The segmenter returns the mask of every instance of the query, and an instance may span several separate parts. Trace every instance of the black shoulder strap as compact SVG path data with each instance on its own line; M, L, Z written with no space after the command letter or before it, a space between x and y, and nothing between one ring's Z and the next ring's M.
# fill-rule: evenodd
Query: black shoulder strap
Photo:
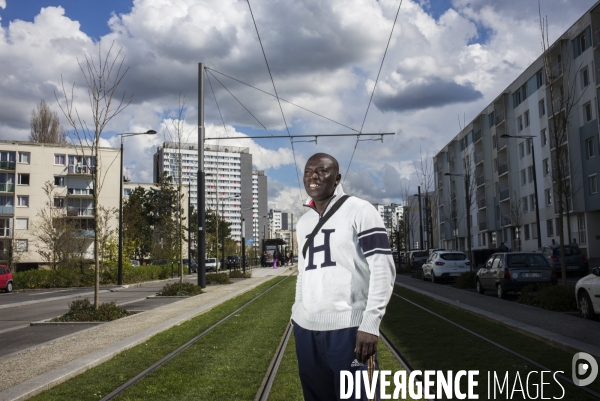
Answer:
M312 232L307 238L302 250L303 258L305 258L306 252L309 246L318 232L321 228L327 221L342 205L350 196L348 195L343 195L331 208L319 221Z

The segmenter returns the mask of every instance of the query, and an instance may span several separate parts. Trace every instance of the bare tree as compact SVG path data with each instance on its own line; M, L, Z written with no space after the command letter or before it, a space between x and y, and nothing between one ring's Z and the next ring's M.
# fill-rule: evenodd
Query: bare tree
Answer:
M90 54L85 56L85 62L76 59L86 84L91 117L88 121L83 113L76 107L74 94L75 84L73 84L69 93L61 75L62 87L61 101L56 93L55 94L58 103L77 139L80 152L89 165L86 170L89 175L92 187L93 202L94 226L98 227L99 205L99 197L110 166L104 168L100 154L100 142L104 130L109 122L126 108L131 103L131 96L127 97L125 92L119 97L117 93L118 88L128 70L123 64L126 57L121 55L122 47L114 55L112 44L104 56L99 42L97 58ZM100 263L98 230L94 230L94 264L95 274L94 305L97 310L99 305ZM118 156L110 162L114 163Z
M46 103L44 99L42 99L37 107L31 112L30 125L31 126L29 139L32 142L58 144L67 144L67 137L66 132L60 124L58 115L55 111L53 112Z
M569 129L571 116L585 91L585 89L578 95L576 90L577 74L572 74L570 41L558 40L555 47L550 47L548 36L548 17L542 17L540 4L538 0L540 27L542 42L542 59L546 82L549 116L548 121L549 131L552 187L558 215L558 225L557 229L559 236L562 284L566 284L565 245L564 230L563 226L564 222L565 211L569 209L572 195L571 182L573 178L571 168L571 164L568 146ZM580 71L576 66L575 71Z
M420 151L420 158L418 164L415 160L414 164L415 170L417 174L420 185L425 194L425 211L426 229L428 238L427 239L428 248L432 248L433 242L433 231L435 228L436 223L433 215L435 212L434 210L437 203L435 191L431 192L432 188L435 189L435 173L432 159L426 152L425 159Z
M113 208L100 205L99 208L98 224L96 227L96 231L98 231L98 236L100 248L100 254L102 266L100 266L104 269L105 262L109 255L109 250L108 250L111 239L114 239L118 232L117 228L111 224L111 221L118 218L118 208Z
M518 244L517 242L518 251L521 251L521 237L520 228L522 224L522 217L524 210L524 205L521 199L517 195L516 191L513 191L513 196L510 202L510 213L511 223L515 228L518 232Z
M179 204L177 210L179 211L176 215L178 230L178 258L179 273L180 282L183 282L183 258L182 253L184 244L187 240L184 234L184 228L183 226L185 218L181 212L184 208L180 205L184 202L183 181L183 164L182 149L186 146L193 131L185 132L185 109L186 101L185 97L180 94L177 108L169 110L169 123L165 125L164 137L166 141L170 142L175 147L177 154L177 179L176 183L177 187L177 197ZM189 180L191 171L185 171ZM189 266L191 266L191 260L188 260ZM188 197L191 195L188 192Z

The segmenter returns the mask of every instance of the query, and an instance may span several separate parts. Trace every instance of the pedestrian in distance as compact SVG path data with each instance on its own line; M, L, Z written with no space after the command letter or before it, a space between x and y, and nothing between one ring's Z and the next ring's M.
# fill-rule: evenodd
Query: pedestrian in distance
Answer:
M506 252L510 249L503 243L505 242L502 242L499 248L501 252Z
M556 243L554 239L552 239L551 242L551 248L558 248L559 245Z
M570 243L571 247L575 248L579 248L579 246L576 240L576 238L573 238L571 245Z
M341 177L337 160L328 154L318 153L309 158L305 166L303 180L305 189L309 196L304 205L308 210L297 223L298 257L298 273L295 302L292 308L292 316L298 361L299 373L305 401L328 401L340 399L340 371L350 371L354 378L357 371L371 371L378 368L376 357L380 323L392 293L395 277L394 263L385 227L377 210L367 201L345 195L340 182ZM362 382L361 399L366 400L365 386ZM379 400L379 390L377 385L376 393Z

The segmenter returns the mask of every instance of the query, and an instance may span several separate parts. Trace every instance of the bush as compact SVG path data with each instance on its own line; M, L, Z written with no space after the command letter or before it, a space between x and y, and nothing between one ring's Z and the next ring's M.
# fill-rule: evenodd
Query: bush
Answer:
M467 289L472 289L476 288L476 272L465 272L456 278L454 285L456 288Z
M160 296L193 296L198 295L203 293L200 287L191 283L187 282L182 283L176 282L178 283L167 284L163 287L164 288L155 295Z
M87 299L73 301L69 305L69 311L63 316L50 320L54 322L104 322L119 319L133 314L133 312L129 312L116 305L116 302L104 303L99 306L98 310L95 310L93 304Z
M252 273L249 271L248 271L245 273L242 272L242 270L233 270L229 275L230 278L251 278Z
M532 285L523 288L517 302L528 305L543 308L548 310L562 312L577 311L577 308L574 287L570 285L565 286L545 284L536 286Z
M227 273L213 273L211 274L206 274L206 283L209 284L230 284L231 282Z
M30 270L14 273L13 275L14 289L21 289L48 288L71 287L79 287L92 286L94 283L94 273L93 269L84 269L84 271L77 269L66 269L62 268L55 270Z

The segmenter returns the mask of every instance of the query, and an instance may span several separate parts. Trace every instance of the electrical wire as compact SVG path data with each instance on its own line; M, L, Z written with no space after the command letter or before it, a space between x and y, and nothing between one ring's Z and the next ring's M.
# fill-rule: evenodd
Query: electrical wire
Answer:
M345 179L348 175L351 164L353 160L354 155L359 142L359 136L363 129L372 101L377 85L389 46L397 20L400 10L402 4L402 0L400 0L399 6L395 17L394 21L386 47L379 69L375 83L372 92L366 111L354 148L342 183L344 183Z
M242 84L259 91L267 95L277 98L282 101L306 111L310 113L325 119L341 126L349 129L358 133L359 131L356 129L351 127L332 119L299 105L280 97L279 98L275 95L259 88L249 84L231 76L219 71L213 69L208 67L205 67L210 71L224 76L230 79Z
M272 84L285 125L289 137L290 135L290 141L293 154L295 167L297 178L299 193L299 197L301 201L302 196L302 192L300 184L298 169L294 145L287 123L276 88L274 81L268 62L262 41L260 37L255 18L254 17L250 3L250 0L247 0L247 2L257 35L265 61Z

